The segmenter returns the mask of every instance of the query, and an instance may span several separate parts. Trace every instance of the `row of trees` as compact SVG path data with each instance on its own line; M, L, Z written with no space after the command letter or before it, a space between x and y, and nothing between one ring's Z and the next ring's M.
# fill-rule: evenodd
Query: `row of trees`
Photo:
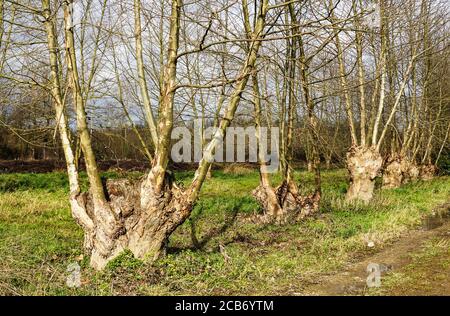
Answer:
M375 178L384 170L384 187L395 187L418 177L429 178L435 171L437 161L448 151L450 109L448 80L448 5L438 0L340 0L315 1L223 0L218 1L154 0L113 1L99 0L0 0L0 96L2 129L31 142L48 142L56 139L64 154L70 185L70 203L73 216L85 231L85 249L91 256L91 265L99 269L123 250L130 249L136 257L152 260L161 255L172 232L188 218L211 167L210 159L229 126L238 122L256 126L257 138L262 137L260 127L279 127L282 185L272 187L262 150L259 150L260 185L252 193L263 209L260 220L281 222L302 219L318 210L321 196L321 161L329 162L337 158L346 163L351 178L347 198L369 201L373 195ZM124 126L133 134L133 144L149 162L149 171L141 181L108 180L104 186L98 173L99 140L93 137L101 131L116 130ZM210 140L202 137L204 155L190 184L184 188L178 187L170 170L171 135L174 127L181 125L191 126L194 119L201 119L202 127L217 126L217 131ZM292 162L300 147L304 150L311 170L315 175L315 191L307 196L300 191L293 174ZM78 174L78 159L84 157L89 183L89 192L81 192ZM31 139L25 134L37 128L46 130L47 139ZM22 113L20 127L13 118Z

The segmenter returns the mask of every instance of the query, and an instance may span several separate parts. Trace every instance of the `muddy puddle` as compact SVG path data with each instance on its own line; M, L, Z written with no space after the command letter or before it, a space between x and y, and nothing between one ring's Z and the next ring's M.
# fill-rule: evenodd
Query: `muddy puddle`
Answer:
M429 215L422 220L421 226L423 230L432 230L437 228L443 225L448 222L450 222L450 204L446 204L436 209Z

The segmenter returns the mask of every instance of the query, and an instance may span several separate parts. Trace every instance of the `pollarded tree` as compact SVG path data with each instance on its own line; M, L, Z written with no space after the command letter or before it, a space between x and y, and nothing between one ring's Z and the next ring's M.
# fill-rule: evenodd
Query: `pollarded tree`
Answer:
M359 106L354 109L352 95L352 87L349 81L348 70L345 58L345 49L340 34L336 34L335 41L337 53L341 91L344 101L351 138L351 147L347 154L347 166L350 176L350 184L347 194L347 199L351 200L358 199L366 202L372 199L374 190L375 179L380 173L383 163L383 159L380 150L396 114L413 68L420 54L417 44L413 46L412 54L408 58L400 81L394 90L390 91L391 98L386 99L386 81L388 73L388 54L394 54L394 45L389 39L389 27L394 17L392 7L384 0L380 0L374 13L379 23L374 29L365 25L362 17L368 13L363 7L362 3L358 1L352 1L354 37L350 37L350 41L356 49L356 63L359 92ZM371 45L364 45L364 32L379 34L379 52L376 48L376 44L372 43L375 50L372 56L376 63L375 76L375 86L372 90L370 109L366 100L366 91L367 83L364 58L369 56L369 51L363 48ZM341 27L345 28L347 20L337 18L332 2L330 2L330 13L331 21L335 23L341 22ZM356 120L356 112L359 116L359 127ZM337 27L335 33L339 32ZM349 34L345 33L348 39Z
M446 30L441 28L442 22L446 17L445 5L439 2L431 4L430 1L423 0L419 2L410 1L409 6L407 25L403 38L407 39L412 53L417 41L421 46L422 56L413 68L408 90L395 123L395 127L392 131L392 138L390 152L383 175L383 188L394 188L413 180L420 178L426 180L432 178L437 169L436 163L439 159L439 149L447 142L446 130L448 130L448 114L445 110L446 98L445 94L447 82L445 78L448 71L448 50L446 46ZM395 64L390 71L395 74L396 70ZM436 158L433 162L432 155Z
M177 64L179 60L180 21L182 12L183 0L172 0L171 8L169 38L165 60L156 126L157 130L155 150L150 171L142 180L134 182L127 180L108 180L105 187L100 178L95 155L92 149L92 139L87 127L86 106L86 98L83 98L78 70L74 31L72 22L73 14L72 9L73 1L63 2L65 45L67 66L70 77L74 103L76 110L77 128L86 165L89 183L89 192L80 192L77 171L73 163L73 150L68 146L64 146L71 186L71 200L72 213L85 232L85 248L91 256L91 265L100 270L109 261L125 249L130 249L136 257L153 260L163 252L169 236L190 214L197 199L211 163L210 158L233 118L243 92L254 69L258 53L263 41L267 13L269 9L267 0L259 1L254 31L251 38L247 40L249 47L238 75L234 81L235 87L228 101L218 129L213 138L206 147L204 155L189 187L184 189L177 186L168 167L171 135L174 118L173 110L175 93L179 87L177 83ZM64 112L60 105L64 103L60 99L62 89L59 82L57 56L55 37L57 26L56 19L57 13L51 9L50 0L42 0L47 33L53 84L53 93L57 117L64 118ZM63 118L58 129L63 142L67 142L67 127ZM141 94L146 88L141 80ZM138 18L135 26L139 28ZM139 3L135 3L135 8L139 7ZM140 37L136 36L138 45Z
M321 187L318 131L317 126L317 119L315 113L315 103L311 91L310 73L308 66L314 56L323 49L330 40L329 38L321 41L311 56L307 56L302 32L307 33L302 28L298 13L299 9L295 7L293 3L289 3L284 10L284 24L287 28L283 31L285 46L285 54L284 65L280 66L282 82L282 92L279 88L278 77L275 78L275 82L280 109L279 118L279 123L281 131L279 154L282 183L276 188L271 186L268 170L264 159L265 149L260 147L258 151L260 178L260 185L252 192L263 210L263 216L257 216L259 220L280 222L300 220L318 211L321 194ZM296 119L300 108L299 103L298 90L302 92L306 113L307 133L312 142L312 157L315 176L315 190L311 195L302 196L299 188L295 180L292 166L294 134ZM261 99L268 99L262 97L258 80L258 74L252 76L255 113L255 123L257 130L257 138L261 140L262 114ZM248 17L245 21L247 34L253 33ZM300 10L304 9L300 3Z

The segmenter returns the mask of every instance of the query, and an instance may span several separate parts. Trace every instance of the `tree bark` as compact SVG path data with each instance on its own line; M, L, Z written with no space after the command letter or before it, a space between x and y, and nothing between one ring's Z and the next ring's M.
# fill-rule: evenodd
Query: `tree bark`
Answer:
M347 154L347 166L350 176L350 185L346 196L347 200L353 200L358 199L367 202L371 200L373 196L375 184L375 178L378 176L382 166L382 158L379 152L373 147L369 147L353 146Z

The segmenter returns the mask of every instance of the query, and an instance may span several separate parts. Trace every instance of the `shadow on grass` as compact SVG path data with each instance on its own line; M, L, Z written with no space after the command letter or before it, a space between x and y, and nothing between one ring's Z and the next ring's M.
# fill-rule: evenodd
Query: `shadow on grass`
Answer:
M188 220L190 228L190 234L192 245L187 247L168 247L167 250L168 253L178 253L185 250L203 250L206 244L213 238L219 236L224 233L233 226L237 218L238 213L242 203L235 204L231 212L229 212L225 219L223 224L218 227L214 227L207 232L201 239L198 239L197 235L197 223L202 213L202 209L193 217Z

